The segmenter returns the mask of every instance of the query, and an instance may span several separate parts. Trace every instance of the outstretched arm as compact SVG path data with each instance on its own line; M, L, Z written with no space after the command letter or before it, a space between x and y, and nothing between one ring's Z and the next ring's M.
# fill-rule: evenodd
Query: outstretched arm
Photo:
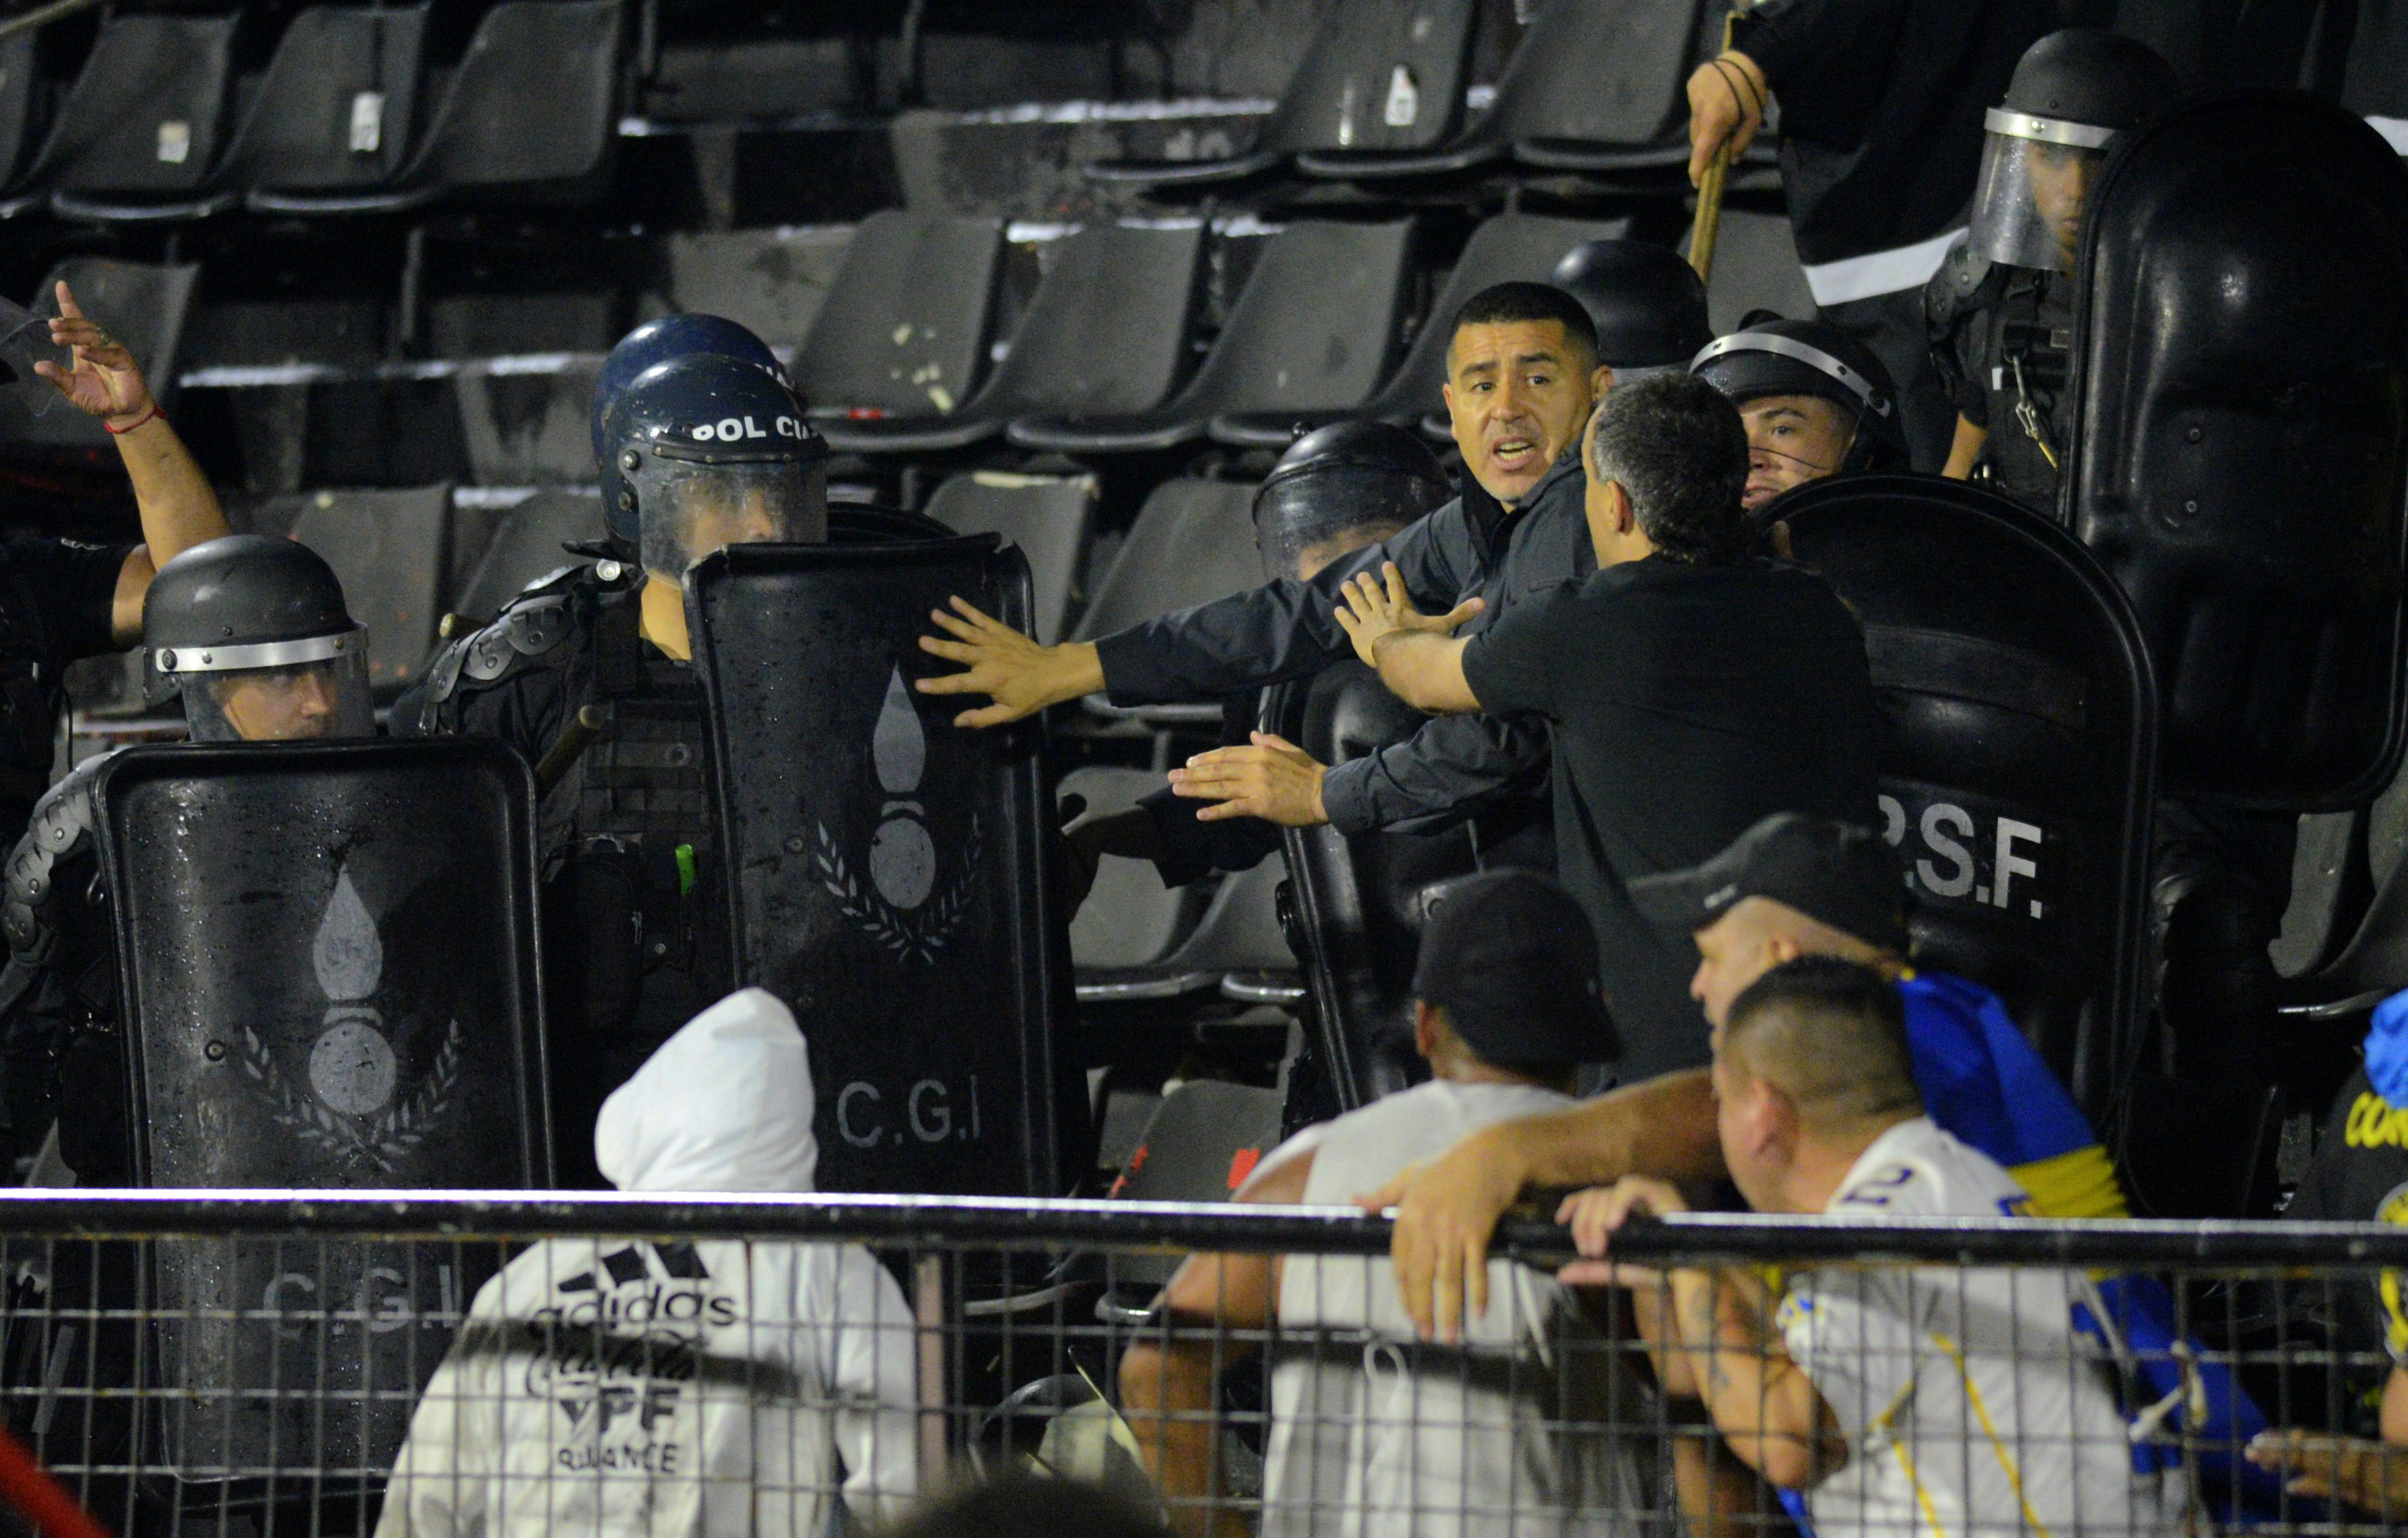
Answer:
M155 405L146 381L129 350L81 312L66 284L61 280L56 291L62 315L49 322L51 342L72 349L70 367L39 361L35 370L79 409L99 419L110 433L132 482L145 543L129 554L122 569L111 606L111 638L120 646L131 645L139 636L143 599L157 567L190 547L231 533L213 488Z
M1335 615L1364 662L1374 668L1390 690L1408 704L1433 714L1476 711L1481 705L1465 678L1461 661L1467 642L1452 638L1452 633L1479 611L1478 600L1468 602L1441 616L1425 616L1415 609L1397 565L1385 563L1377 580L1369 573L1359 574L1342 589L1343 605Z

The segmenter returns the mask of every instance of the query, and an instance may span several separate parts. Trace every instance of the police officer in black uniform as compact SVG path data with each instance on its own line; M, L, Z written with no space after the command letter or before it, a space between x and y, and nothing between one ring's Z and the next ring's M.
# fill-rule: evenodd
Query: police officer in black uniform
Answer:
M521 593L491 625L452 644L394 710L395 730L409 734L476 733L508 740L538 767L550 953L557 968L550 993L558 1137L564 1182L594 1184L587 1136L600 1102L671 1033L727 990L732 964L714 897L719 890L705 773L703 701L693 671L681 580L691 564L728 544L816 542L826 538L825 449L781 377L757 363L719 353L692 353L648 368L603 407L610 556L552 577Z
M1265 578L1308 581L1333 560L1396 534L1454 496L1454 488L1431 449L1410 431L1370 420L1347 420L1305 433L1283 453L1255 495L1252 513ZM1261 818L1199 819L1205 803L1175 795L1166 787L1125 812L1085 817L1066 830L1077 897L1083 901L1100 855L1152 861L1166 886L1185 885L1211 872L1248 870L1280 847L1280 830ZM1248 743L1260 720L1262 691L1249 688L1225 699L1220 744L1226 748Z
M1935 369L1960 414L1945 474L1986 479L2006 496L2057 518L2059 474L2071 439L2071 355L2074 264L2085 205L2114 135L2142 122L2180 94L2180 81L2170 65L2144 44L2104 30L2071 29L2043 37L2022 55L2002 105L1989 109L1982 170L1968 240L1954 250L1924 292Z
M375 735L366 631L350 617L338 579L320 556L290 539L235 534L196 545L167 563L149 585L143 610L144 662L161 700L179 692L191 741L255 742ZM6 905L0 912L11 955L0 980L0 1026L10 1047L9 1110L17 1153L30 1152L60 1104L72 1111L59 1119L60 1154L84 1185L128 1184L122 1037L118 1032L118 983L106 887L93 849L93 787L104 755L78 767L43 796L7 866Z
M1741 412L1750 444L1750 471L1742 505L1751 515L1794 486L1837 475L1906 470L1910 464L1897 392L1888 371L1870 347L1834 326L1817 320L1790 320L1760 311L1747 318L1739 331L1713 341L1696 353L1689 369L1728 397Z

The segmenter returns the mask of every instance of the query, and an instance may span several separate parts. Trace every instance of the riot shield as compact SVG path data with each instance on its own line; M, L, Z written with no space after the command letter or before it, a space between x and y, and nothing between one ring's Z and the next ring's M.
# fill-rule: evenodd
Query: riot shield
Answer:
M98 856L112 901L136 1181L169 1188L520 1188L550 1185L545 1049L535 909L534 795L524 761L491 740L157 746L127 749L100 770L94 788ZM166 1391L142 1435L183 1482L220 1483L265 1468L351 1469L380 1477L405 1437L413 1400L449 1346L450 1327L492 1267L464 1275L466 1251L436 1245L293 1245L266 1239L152 1244L149 1272L156 1313L145 1381ZM338 1417L288 1391L298 1381L358 1398Z
M1412 990L1426 890L1477 868L1471 840L1465 828L1435 834L1378 832L1348 837L1326 826L1283 831L1290 877L1281 918L1304 975L1311 1009L1312 1044L1340 1111L1356 1108L1410 1083L1416 1061L1410 1043ZM1350 658L1308 680L1281 685L1266 699L1266 729L1276 732L1324 763L1340 763L1411 737L1427 718L1401 704L1365 665Z
M1824 575L1864 622L1873 683L1884 717L1879 805L1907 870L1917 958L1990 987L2095 1118L2107 1111L2140 1035L2156 732L2153 676L2128 604L2090 554L2051 522L1981 487L1923 476L1870 476L1816 481L1776 502L1767 513L1785 522L1797 562Z
M1031 602L1027 567L1018 552L985 536L854 546L733 546L703 561L686 577L690 627L708 708L711 778L738 982L766 987L792 1007L809 1041L818 1085L819 1186L832 1189L1040 1196L1059 1194L1052 1023L1068 994L1067 928L1050 919L1049 810L1038 722L984 732L954 728L955 699L918 695L911 682L947 666L917 647L930 614L957 593L1014 627L1025 627Z
M2165 793L2279 811L2327 811L2364 804L2392 777L2402 750L2402 511L2408 485L2408 173L2382 136L2347 112L2301 93L2241 93L2199 98L2119 138L2093 194L2077 271L2074 395L2077 429L2064 478L2070 524L2128 593L2157 673Z

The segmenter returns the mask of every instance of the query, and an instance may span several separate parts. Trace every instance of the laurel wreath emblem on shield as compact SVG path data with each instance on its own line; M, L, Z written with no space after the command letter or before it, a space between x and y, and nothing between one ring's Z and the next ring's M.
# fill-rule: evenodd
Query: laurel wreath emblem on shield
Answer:
M978 871L982 847L982 830L974 813L965 837L961 865L953 881L915 917L897 909L872 890L865 890L850 867L827 825L816 822L818 844L816 862L826 890L837 901L843 916L867 935L901 957L934 963L937 952L948 944L967 916Z
M458 1019L453 1019L426 1075L415 1092L388 1105L381 1113L366 1118L337 1113L311 1094L297 1089L252 1029L243 1028L242 1067L276 1121L322 1151L333 1155L356 1154L389 1175L398 1160L415 1150L448 1107L459 1079L462 1035Z

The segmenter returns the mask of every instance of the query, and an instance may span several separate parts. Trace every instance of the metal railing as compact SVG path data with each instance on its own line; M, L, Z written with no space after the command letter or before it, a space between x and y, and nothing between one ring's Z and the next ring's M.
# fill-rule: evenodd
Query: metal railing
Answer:
M1905 1220L1877 1224L1700 1214L1632 1227L1616 1239L1625 1287L1563 1289L1551 1274L1570 1253L1562 1229L1512 1221L1493 1250L1489 1315L1450 1346L1415 1340L1397 1304L1385 1221L1349 1209L882 1197L666 1197L526 1192L0 1191L0 1417L109 1532L468 1534L517 1531L824 1532L896 1518L925 1490L1010 1468L1113 1484L1186 1532L1640 1533L1693 1538L1756 1532L2130 1532L2256 1526L2318 1534L2408 1528L2408 1478L2376 1442L2392 1342L2408 1346L2408 1229L2319 1224Z

